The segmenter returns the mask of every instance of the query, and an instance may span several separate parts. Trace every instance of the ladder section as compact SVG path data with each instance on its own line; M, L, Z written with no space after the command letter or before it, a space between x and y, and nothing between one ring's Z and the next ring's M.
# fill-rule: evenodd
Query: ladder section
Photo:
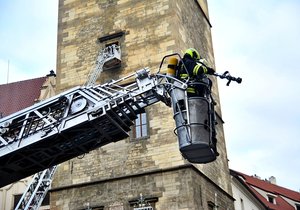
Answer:
M43 178L43 176L47 176L49 174L54 175L55 169L56 171L56 166L46 169L42 172L38 172L35 176L31 184L28 188L24 193L18 205L15 210L22 209L30 209L34 210L39 208L41 204L49 189L49 185L46 186L43 181L35 181L40 179L44 180L48 180L46 184L52 182L52 177ZM106 64L106 68L120 64L120 47L114 44L107 47L100 51L96 61L96 67L89 74L88 79L85 86L93 86L103 70ZM77 112L85 101L81 99L77 101L73 107L73 112ZM36 188L38 190L32 190Z
M115 81L101 85L86 87L78 87L56 96L41 102L19 112L1 119L0 124L0 187L29 176L50 167L110 143L121 140L129 136L128 132L135 119L137 114L143 112L144 108L159 101L170 101L169 97L166 93L166 86L164 76L160 78L149 74L149 69L141 69L135 73Z
M41 206L42 202L46 195L51 185L53 176L56 170L57 166L54 166L49 168L35 174L30 184L27 188L17 205L15 209L16 210L33 210L37 209Z
M102 71L106 68L104 67L108 68L108 69L118 65L121 63L121 51L120 46L119 46L115 44L108 46L99 52L99 54L97 58L95 68L91 70L88 76L87 83L86 81L85 86L94 86Z

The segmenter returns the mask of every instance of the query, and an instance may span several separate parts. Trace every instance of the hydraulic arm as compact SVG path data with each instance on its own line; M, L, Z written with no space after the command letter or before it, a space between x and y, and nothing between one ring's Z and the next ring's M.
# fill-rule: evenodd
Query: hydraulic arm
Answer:
M88 87L77 87L47 100L41 102L0 120L0 187L21 179L35 173L112 142L115 142L128 137L128 132L137 114L143 111L145 107L157 102L162 101L166 103L170 102L170 97L167 92L170 86L184 90L187 85L179 81L176 87L171 83L169 78L165 75L158 75L151 76L148 69L141 69L135 73L119 80L100 85Z
M35 210L39 208L50 187L51 182L56 170L57 166L56 165L39 172L35 174L32 180L23 194L15 209L16 210L22 209L26 210L28 209ZM87 83L86 81L85 86L95 86L96 81L97 79L105 68L111 68L120 65L121 61L121 51L120 47L114 44L106 47L100 51L96 61L96 65L90 72L88 76Z
M128 131L139 113L143 112L144 108L160 101L173 108L173 117L175 121L175 133L178 138L180 151L185 159L193 163L208 163L214 161L217 155L214 141L215 137L215 124L214 105L209 86L205 84L194 84L204 86L205 94L200 97L187 97L187 88L190 81L183 82L177 79L171 74L150 74L149 69L145 68L123 78L100 85L77 87L6 117L0 120L0 187L21 179L110 143L121 140L129 136ZM226 74L221 76L231 81L242 81Z
M72 89L6 117L0 120L0 187L1 187L36 173L14 210L25 209L38 209L49 189L58 164L65 161L110 143L121 140L129 136L128 131L139 113L143 112L145 107L160 101L173 108L173 116L176 126L174 131L178 138L179 149L184 158L193 163L208 163L213 161L217 158L216 143L214 101L212 97L209 83L192 81L188 78L185 82L176 79L175 71L179 60L174 55L181 59L179 54L166 55L162 61L157 74L150 75L148 67L126 77L100 85L94 85L105 66L109 68L120 63L120 48L114 44L103 49L98 56L95 67L90 73L85 86ZM188 86L196 86L202 88L204 94L199 97L188 97L186 90ZM242 79L233 77L226 71L223 75L217 73L213 75L228 80L227 86L232 80L241 83ZM166 57L170 57L167 74L160 74L160 70Z

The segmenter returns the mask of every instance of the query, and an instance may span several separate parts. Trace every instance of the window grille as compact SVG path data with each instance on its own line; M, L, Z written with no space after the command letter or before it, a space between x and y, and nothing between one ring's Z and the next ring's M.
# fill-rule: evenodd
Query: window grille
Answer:
M139 207L133 209L135 210L152 210L154 209L150 206L146 207Z
M153 208L150 204L141 193L139 198L136 203L133 209L134 210L153 210Z
M144 113L138 114L134 124L133 126L132 133L132 138L135 139L145 138L149 136L148 131L148 123L147 114L145 111Z

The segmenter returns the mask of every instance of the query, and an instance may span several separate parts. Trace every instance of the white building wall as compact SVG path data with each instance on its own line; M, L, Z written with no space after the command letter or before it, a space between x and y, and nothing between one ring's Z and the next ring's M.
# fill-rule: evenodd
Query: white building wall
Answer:
M7 186L0 188L0 209L3 210L12 210L13 208L14 200L14 196L17 195L23 194L28 184L31 180L31 177L29 177L21 180L15 183L7 185Z
M247 189L237 180L233 177L232 178L232 188L233 196L235 200L234 204L235 208L235 210L265 210L265 207L260 203L257 200L253 195L249 193Z

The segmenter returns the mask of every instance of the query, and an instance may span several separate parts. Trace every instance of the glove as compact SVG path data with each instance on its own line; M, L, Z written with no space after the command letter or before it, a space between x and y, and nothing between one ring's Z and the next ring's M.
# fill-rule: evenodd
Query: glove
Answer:
M206 66L207 70L207 74L213 75L215 72L215 70L213 68L207 67Z

